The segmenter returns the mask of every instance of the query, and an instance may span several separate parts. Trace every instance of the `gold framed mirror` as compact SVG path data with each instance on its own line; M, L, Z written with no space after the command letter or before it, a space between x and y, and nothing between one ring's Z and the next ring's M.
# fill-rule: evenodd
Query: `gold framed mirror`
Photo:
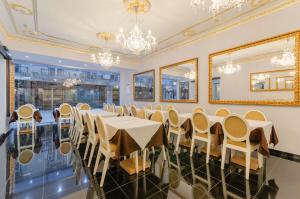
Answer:
M209 103L214 104L244 104L249 105L253 104L257 105L300 106L299 67L299 41L300 31L296 31L251 43L215 53L209 55Z
M160 67L159 79L160 83L160 102L168 102L197 103L198 101L198 58L194 58L192 59L172 64L166 66Z
M146 101L151 102L155 101L155 71L154 69L152 70L141 72L142 73L133 74L133 92L134 100L137 101Z

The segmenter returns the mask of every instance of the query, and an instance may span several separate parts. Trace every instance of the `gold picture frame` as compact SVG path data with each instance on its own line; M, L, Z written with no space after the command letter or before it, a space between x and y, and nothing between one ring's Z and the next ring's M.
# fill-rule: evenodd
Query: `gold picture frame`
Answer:
M300 54L299 45L299 41L300 31L298 30L299 31L295 31L280 35L265 39L257 41L229 49L213 53L209 55L209 73L208 96L209 94L208 100L210 104L227 104L248 105L259 105L282 106L299 106L300 104L300 84L299 86L300 78L299 73L300 69L299 62L299 52ZM213 57L220 55L231 53L236 51L264 44L287 38L289 38L290 37L294 37L295 39L295 59L296 57L295 64L295 71L294 94L294 100L292 101L288 101L266 100L256 101L248 100L250 101L242 100L214 100L212 94L212 68L213 62L212 64Z
M149 70L134 74L133 75L133 95L134 101L138 101L153 102L155 101L155 69L151 69L153 70ZM153 73L152 90L152 96L154 96L150 99L149 97L149 99L145 98L137 98L136 95L136 89L135 85L136 81L136 77L140 76L138 75L143 75L148 73Z
M159 80L160 98L160 102L164 102L181 103L198 103L198 58L193 58L191 59L179 62L161 67L160 66L159 73ZM193 63L195 67L195 99L191 99L185 100L186 99L173 100L169 100L163 99L162 90L162 71L165 69L173 67L184 64L188 64L186 63Z

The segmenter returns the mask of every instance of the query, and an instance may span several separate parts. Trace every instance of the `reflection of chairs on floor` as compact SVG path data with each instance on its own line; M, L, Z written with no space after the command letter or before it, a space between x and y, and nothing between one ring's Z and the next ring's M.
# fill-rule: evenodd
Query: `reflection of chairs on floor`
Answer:
M62 136L61 130L65 128L70 128L70 124L72 123L72 109L71 105L67 104L68 103L64 103L60 105L59 109L60 117L58 119L58 129L60 138L58 139L63 140L69 140L69 136L68 136L64 138Z
M207 191L209 191L212 187L211 179L210 168L209 164L204 165L206 166L206 174L207 178L204 178L200 176L196 175L194 165L193 159L191 157L190 159L191 169L193 181L193 185L197 184L197 180L198 180L203 183L207 184Z

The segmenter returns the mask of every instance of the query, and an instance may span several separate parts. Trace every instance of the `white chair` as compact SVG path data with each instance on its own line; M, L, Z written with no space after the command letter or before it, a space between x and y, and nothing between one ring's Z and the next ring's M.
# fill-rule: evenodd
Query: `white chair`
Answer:
M169 119L169 124L168 139L169 142L170 138L170 134L172 133L176 135L177 135L177 139L175 149L176 152L178 152L180 140L181 139L181 135L184 135L186 133L184 129L180 127L180 120L177 111L173 109L172 109L168 111Z
M131 108L131 114L133 117L137 117L137 111L136 106L132 105Z
M115 106L116 105L113 104L109 105L109 107L108 111L111 112L115 112Z
M162 105L157 105L156 108L156 110L160 110L161 112L162 108Z
M69 121L70 123L71 119L71 111L72 107L68 104L66 103L64 103L60 105L59 110L60 116L58 120L58 124L60 128L62 124L62 123L66 121Z
M76 120L76 124L75 122L76 128L75 143L77 147L78 150L80 146L80 143L81 145L83 139L86 138L84 134L85 128L85 126L83 124L83 118L81 114L77 108L75 110Z
M19 107L17 111L18 118L17 123L17 138L18 150L20 150L24 148L32 148L33 151L33 149L35 141L35 124L33 115L34 113L34 109L30 106L26 105L22 105L24 106ZM25 134L33 136L32 137L32 143L31 145L27 145L23 147L21 147L20 142L20 136Z
M95 127L94 120L93 116L89 113L87 111L86 116L86 121L88 129L88 137L86 145L85 154L84 152L84 157L83 159L85 160L87 156L90 145L91 145L91 150L88 162L88 167L90 167L90 165L92 158L93 157L95 148L99 141L99 135L95 133Z
M222 117L226 117L232 113L227 109L225 108L221 108L219 109L215 112L216 117L217 116Z
M91 108L89 104L85 103L84 103L80 106L80 110L91 110Z
M264 121L267 121L265 114L263 112L256 110L252 110L248 111L246 114L245 112L244 118L248 120Z
M146 119L146 112L144 108L140 109L138 112L137 110L137 114L136 117L142 119Z
M238 115L237 114L233 114L226 117L223 122L224 137L222 153L221 169L223 170L224 168L227 148L231 150L231 149L245 153L246 163L246 179L249 179L250 168L251 154L253 151L258 150L259 146L259 144L253 143L251 143L249 139L250 133L248 122ZM263 164L259 163L259 167L263 166L261 165Z
M109 105L105 103L103 103L103 110L105 111L109 111Z
M123 105L124 116L129 116L129 111L127 105L125 105L127 104Z
M173 107L175 106L170 105L169 104L166 108L167 112L168 111L175 108Z
M210 125L209 120L204 112L194 112L193 116L192 117L193 132L192 139L190 155L191 157L193 154L193 150L195 145L195 141L201 141L206 143L207 144L206 163L209 163L210 152L211 148L211 142Z
M82 104L84 103L78 103L76 106L76 108L80 109Z
M148 105L144 107L146 108L144 109L152 110L152 105Z
M118 113L118 116L124 116L124 110L122 106L121 105L118 109L117 107L116 113Z
M204 112L205 114L205 110L201 107L196 107L193 111L193 113L200 112Z

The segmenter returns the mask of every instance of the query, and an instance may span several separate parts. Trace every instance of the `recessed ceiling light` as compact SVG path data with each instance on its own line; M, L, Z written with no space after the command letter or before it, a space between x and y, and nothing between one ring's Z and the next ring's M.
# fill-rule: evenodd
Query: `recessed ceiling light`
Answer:
M30 57L27 55L23 56L27 59Z
M31 9L25 7L22 5L14 3L13 3L9 5L11 6L10 7L15 11L21 14L30 15L32 15L32 10L29 10Z

